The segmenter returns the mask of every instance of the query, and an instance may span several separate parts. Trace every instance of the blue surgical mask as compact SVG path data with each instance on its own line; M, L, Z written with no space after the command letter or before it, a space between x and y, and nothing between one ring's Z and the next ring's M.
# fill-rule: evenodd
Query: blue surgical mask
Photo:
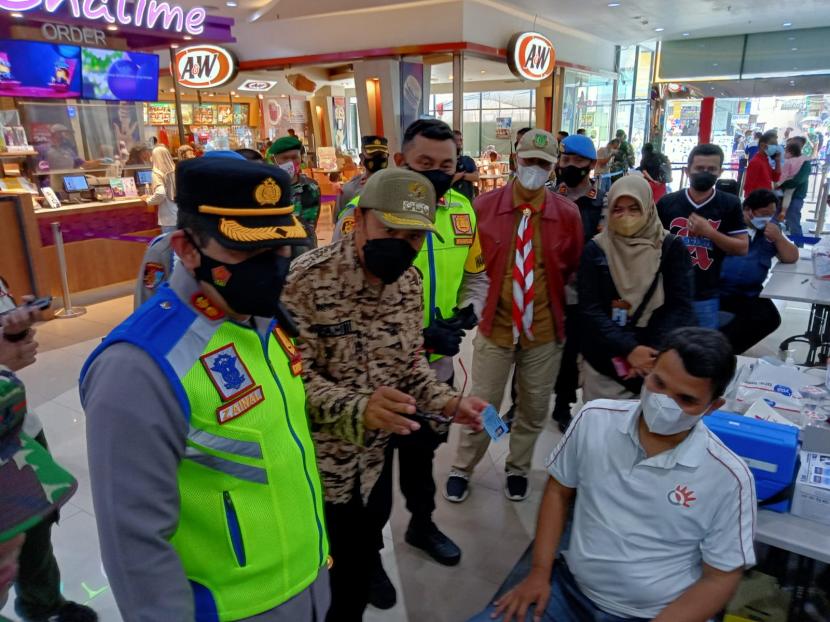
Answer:
M772 158L779 153L783 153L783 148L778 145L767 145L767 152L768 157Z
M759 230L763 230L766 226L772 219L772 217L766 216L760 216L756 217L753 217L750 222L755 229Z

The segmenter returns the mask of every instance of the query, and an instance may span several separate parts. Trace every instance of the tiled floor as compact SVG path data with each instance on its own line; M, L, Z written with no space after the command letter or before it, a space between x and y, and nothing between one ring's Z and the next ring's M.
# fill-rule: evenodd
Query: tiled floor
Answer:
M545 476L543 460L561 435L550 422L539 439L533 461L532 495L524 504L507 501L502 492L506 441L492 446L473 478L470 497L464 504L452 505L439 496L437 500L436 523L463 548L461 565L450 569L437 564L402 541L409 517L398 494L387 534L384 563L399 592L399 605L385 613L370 608L365 617L366 621L460 622L484 606L530 542ZM87 315L69 320L54 320L38 327L41 353L36 364L20 373L27 385L30 407L41 416L54 456L78 477L80 490L64 510L53 539L62 570L65 596L94 606L104 622L116 622L120 620L101 565L86 461L85 422L77 393L77 379L84 359L110 329L132 311L131 298L121 298L89 307ZM750 353L759 356L775 353L782 338L804 330L808 311L805 304L782 307L783 326ZM449 470L458 430L453 430L449 443L439 448L435 468L439 489ZM468 337L461 352L470 370L471 346ZM15 620L10 603L2 612Z

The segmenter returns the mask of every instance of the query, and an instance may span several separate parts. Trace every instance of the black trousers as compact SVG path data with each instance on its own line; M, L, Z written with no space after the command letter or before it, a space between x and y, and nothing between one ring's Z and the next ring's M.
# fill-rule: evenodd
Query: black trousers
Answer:
M435 496L437 489L433 474L433 462L435 449L446 440L446 435L436 433L429 424L422 423L420 430L406 436L394 435L388 444L384 468L379 481L372 493L367 509L375 531L375 547L378 552L383 548L382 529L389 519L391 514L393 501L393 474L394 452L397 448L399 459L399 475L401 490L406 500L407 511L411 512L413 524L418 525L428 524L435 509Z
M569 406L577 401L576 392L579 381L579 374L577 362L579 351L580 351L578 305L567 305L565 312L565 334L566 338L559 370L554 390L556 398L555 403L555 409L569 409Z
M377 555L376 536L380 531L376 529L369 508L378 504L379 498L391 500L391 477L379 479L370 495L368 504L364 506L357 484L349 503L325 503L325 513L330 549L333 565L330 571L331 604L326 618L326 622L361 622L369 600L369 586Z
M17 599L16 604L18 610L27 617L38 618L54 613L65 602L61 594L60 585L61 581L59 568L53 552L51 541L51 530L58 517L56 513L46 518L26 532L26 538L19 557L19 568L16 584ZM46 439L42 432L34 439L48 450Z
M781 320L780 314L772 301L766 298L738 296L721 296L720 301L720 310L734 314L734 318L727 324L720 329L730 342L736 355L741 354L773 332L780 326Z

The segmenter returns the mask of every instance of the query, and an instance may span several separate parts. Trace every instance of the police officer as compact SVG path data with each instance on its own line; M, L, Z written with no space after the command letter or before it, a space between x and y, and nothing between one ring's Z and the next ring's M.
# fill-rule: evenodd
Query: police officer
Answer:
M344 185L337 200L335 216L335 222L340 221L342 213L351 207L353 199L358 196L369 177L374 173L387 168L389 157L388 141L385 137L373 135L366 135L361 138L361 145L360 162L364 170L363 174L356 176Z
M300 622L324 619L328 606L328 543L324 523L321 487L306 417L301 359L291 340L293 329L279 307L279 296L288 271L290 245L306 243L306 231L293 212L289 175L269 165L218 158L185 161L177 167L178 228L170 243L180 260L168 284L111 333L89 358L81 372L81 399L86 413L91 481L104 566L124 620L243 620Z
M582 220L585 244L598 233L605 204L605 194L591 178L590 173L596 165L597 154L593 141L585 135L568 135L561 143L560 155L556 168L557 186L555 191L574 202L578 206ZM566 289L567 304L565 324L566 340L560 369L555 387L556 400L552 416L558 423L563 434L571 420L571 404L576 402L576 389L578 385L577 358L579 351L578 309L575 288L569 285Z
M302 173L301 166L303 145L297 136L287 135L276 140L269 148L266 154L266 160L283 169L291 177L291 199L295 207L295 214L300 220L307 231L309 240L306 245L297 245L292 251L292 255L296 256L309 249L317 246L316 228L320 213L321 199L321 194L319 186L316 181Z
M371 582L380 565L379 554L392 497L391 456L386 451L392 439L416 436L434 425L444 434L451 420L480 430L480 413L487 404L475 397L462 397L453 388L437 380L424 357L422 348L423 300L421 279L412 265L429 232L438 238L435 192L426 177L408 170L388 169L371 176L364 189L354 231L333 244L313 250L293 262L284 298L300 325L309 418L312 422L318 460L325 484L326 512L335 562L332 571L332 605L327 622L359 622L370 599ZM433 490L417 499L430 507L414 515L405 539L427 549L440 533L431 521L434 492L431 473L418 470L417 477L429 479ZM450 132L449 168L455 170L455 149ZM435 442L427 447L430 461ZM439 437L435 431L425 439Z

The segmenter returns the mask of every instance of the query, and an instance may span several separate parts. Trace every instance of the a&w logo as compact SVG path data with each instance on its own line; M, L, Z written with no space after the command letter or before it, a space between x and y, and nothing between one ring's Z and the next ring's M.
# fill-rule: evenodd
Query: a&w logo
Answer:
M548 38L538 33L528 32L515 35L511 40L508 49L508 62L513 73L519 77L527 80L540 81L550 76L554 69L555 55L553 45Z
M175 56L176 77L180 85L190 88L207 88L220 86L230 81L237 75L237 63L235 57L226 49L212 45L196 45L179 50Z

